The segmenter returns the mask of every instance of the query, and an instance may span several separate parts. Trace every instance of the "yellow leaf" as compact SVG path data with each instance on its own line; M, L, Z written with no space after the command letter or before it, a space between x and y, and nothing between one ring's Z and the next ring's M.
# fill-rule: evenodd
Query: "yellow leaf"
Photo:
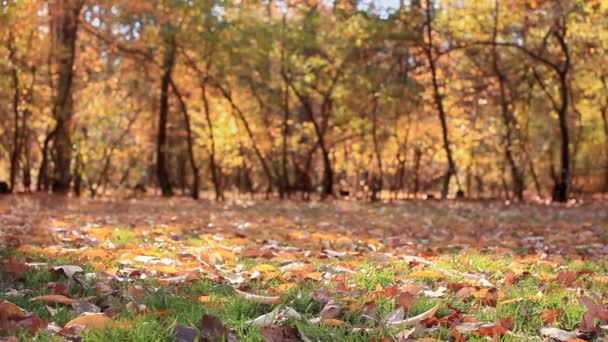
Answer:
M277 270L278 269L274 266L269 264L258 264L260 265L256 265L253 269L254 271L265 272L276 272Z
M80 316L73 319L65 324L65 328L70 328L78 326L83 326L84 328L99 329L103 329L108 328L114 325L112 319L104 314L98 313L100 314L92 314Z
M524 300L524 298L520 297L519 298L515 298L506 300L499 302L499 304L504 305L519 302Z
M306 278L318 281L322 280L323 274L322 272L311 272L306 274L305 277Z
M321 322L322 324L334 326L340 326L344 324L344 321L337 319L322 319Z
M294 288L298 285L295 283L282 283L284 284L280 284L278 287L279 292L287 292L293 288Z
M410 273L409 277L414 278L425 278L438 279L443 277L441 273L434 271L422 270L418 270L411 273Z

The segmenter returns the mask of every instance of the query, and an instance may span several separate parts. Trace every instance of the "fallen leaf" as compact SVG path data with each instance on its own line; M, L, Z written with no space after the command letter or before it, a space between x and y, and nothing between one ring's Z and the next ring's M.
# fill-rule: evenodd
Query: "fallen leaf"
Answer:
M341 311L341 307L333 300L332 300L326 304L323 308L320 313L320 318L323 319L332 319L336 317L340 312Z
M53 267L53 270L57 272L61 272L63 274L68 278L72 278L76 273L84 273L84 271L80 266L74 265L61 265L63 266L59 266Z
M81 326L85 328L98 329L103 329L108 328L114 325L114 323L112 319L104 314L100 313L95 314L89 314L80 316L73 319L68 322L64 326L64 328L69 329L75 327Z
M0 305L0 321L5 320L10 320L21 319L27 317L28 315L27 311L12 303L7 301L3 301Z
M397 306L403 308L406 312L417 300L417 299L414 295L409 292L404 292L400 294L395 298L395 302Z
M552 327L544 327L539 330L541 336L553 339L564 342L577 338L578 334L578 331L567 331Z
M204 314L202 318L200 333L201 339L202 341L211 342L216 342L222 341L229 342L233 342L238 340L234 334L230 330L226 328L219 318L208 314Z
M176 325L174 330L173 335L176 339L176 342L194 342L198 337L200 333L198 329L181 325Z
M437 311L439 307L439 305L437 305L432 308L416 316L401 320L395 321L391 321L387 320L387 324L391 326L414 325L426 319L433 317Z
M281 301L281 296L263 296L249 293L236 289L235 288L235 292L239 295L246 299L259 303L266 304L276 304Z
M303 341L299 331L296 327L264 327L262 330L262 334L264 341L269 342L298 342Z
M440 273L435 271L423 270L417 270L409 274L410 279L411 278L417 278L436 279L443 278L443 275Z
M93 304L86 302L77 302L72 304L72 306L77 314L81 315L89 313L100 313L101 309L97 306Z
M3 263L3 271L9 274L16 280L22 279L29 268L27 264L23 263L11 258L12 259L5 260Z
M559 273L556 279L556 282L561 284L567 287L571 286L576 280L578 276L576 272L572 271L564 271Z
M556 321L561 317L564 312L564 310L560 308L556 308L558 309L548 310L543 312L541 316L543 321L545 325L550 325Z
M35 300L52 303L58 303L62 304L71 305L78 302L78 300L61 295L42 295L44 296L40 296L32 298L31 300Z

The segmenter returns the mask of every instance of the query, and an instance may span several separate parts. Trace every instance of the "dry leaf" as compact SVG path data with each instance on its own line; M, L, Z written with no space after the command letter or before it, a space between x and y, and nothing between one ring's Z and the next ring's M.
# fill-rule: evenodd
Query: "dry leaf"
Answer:
M98 329L103 329L111 327L115 324L112 319L104 314L98 313L96 314L90 314L77 317L73 319L65 324L64 328L69 329L75 327L81 326L85 328Z
M45 302L56 303L71 305L78 302L78 300L76 299L69 298L65 296L61 295L43 295L45 296L40 296L32 298L31 300L36 300Z

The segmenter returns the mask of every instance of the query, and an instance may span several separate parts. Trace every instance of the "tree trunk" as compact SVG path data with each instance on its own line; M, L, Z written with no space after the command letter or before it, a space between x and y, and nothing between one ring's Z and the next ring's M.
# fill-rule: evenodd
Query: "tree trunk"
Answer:
M165 49L163 61L162 70L160 101L158 129L156 149L156 170L158 182L163 196L168 197L173 195L173 191L171 185L169 173L167 167L168 158L167 133L167 126L169 107L169 88L173 69L175 62L175 45L171 38L165 39Z
M605 99L606 103L602 104L601 111L601 116L603 124L604 131L605 145L605 164L604 177L605 185L604 183L605 192L608 192L608 98ZM601 79L603 86L604 91L608 93L608 83L602 74Z
M523 201L525 187L523 175L515 160L512 150L513 146L513 126L515 126L515 118L510 110L506 92L506 78L499 66L499 56L496 43L497 41L499 17L499 0L495 0L494 24L493 39L493 67L495 75L498 81L500 98L501 113L505 127L504 148L505 157L510 169L513 183L513 191L514 195L519 201Z
M210 142L209 153L209 165L211 173L212 182L214 187L216 200L219 201L224 200L224 196L221 181L219 170L216 161L216 150L214 133L213 124L211 118L210 108L206 90L206 83L202 81L201 86L202 97L203 101L205 118L207 123L208 131L208 137Z
M49 152L50 144L54 137L55 131L54 129L48 133L44 140L41 153L42 157L41 163L39 169L37 183L37 191L49 191L49 184L50 180L48 172L49 172Z
M553 200L560 202L567 202L570 190L571 182L570 142L568 120L569 94L568 74L570 67L570 56L567 44L565 40L566 29L564 21L561 33L556 30L554 34L559 43L565 58L562 68L559 71L559 77L560 83L559 87L561 100L558 114L560 131L561 145L560 151L561 159L561 169L560 174L555 184L553 195Z
M53 109L53 116L56 122L54 133L53 154L55 169L53 175L53 193L67 194L70 186L72 150L71 135L71 122L73 114L73 67L75 60L76 45L79 17L84 1L80 0L75 1L59 0L53 0L49 6L49 10L51 14L51 24L53 59L56 66L57 78Z
M21 149L20 145L21 141L22 129L20 126L20 114L19 110L20 94L20 89L18 73L16 66L17 64L15 54L15 49L12 43L12 33L9 42L9 58L12 62L11 75L13 83L13 102L12 104L14 117L13 138L13 142L10 157L10 173L9 177L10 187L10 191L14 193L16 186L16 177L18 172L19 162L19 158Z
M460 186L456 172L456 166L452 155L452 151L449 138L446 115L443 102L443 95L441 94L437 77L437 73L435 61L435 57L433 53L433 46L432 37L433 33L432 24L432 5L431 0L426 0L426 30L428 42L425 45L424 49L430 67L433 91L435 104L437 108L442 130L443 147L446 155L448 166L443 183L442 194L443 199L448 198L450 181L452 176L456 176L459 192L461 191Z
M181 94L175 83L171 79L171 85L180 105L181 110L183 114L186 130L187 146L189 162L191 166L191 170L193 175L193 181L191 191L191 196L194 200L199 199L199 191L200 175L199 168L196 162L194 154L194 140L191 127L190 116L188 112L187 105L183 99Z
M378 174L372 176L372 194L371 201L378 201L378 193L381 193L383 186L383 166L381 153L378 139L377 130L377 113L378 101L375 97L372 112L372 136L374 151L376 158L376 165Z

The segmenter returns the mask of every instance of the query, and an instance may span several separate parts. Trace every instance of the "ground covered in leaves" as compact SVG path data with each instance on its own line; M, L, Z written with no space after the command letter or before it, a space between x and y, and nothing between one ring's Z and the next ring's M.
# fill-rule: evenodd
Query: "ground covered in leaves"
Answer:
M471 341L499 340L508 341L604 341L608 335L608 203L592 203L573 206L507 205L500 203L413 201L377 205L351 201L318 202L236 201L220 204L204 201L153 199L90 201L36 196L17 196L0 198L0 341L60 341L64 340L111 341Z

